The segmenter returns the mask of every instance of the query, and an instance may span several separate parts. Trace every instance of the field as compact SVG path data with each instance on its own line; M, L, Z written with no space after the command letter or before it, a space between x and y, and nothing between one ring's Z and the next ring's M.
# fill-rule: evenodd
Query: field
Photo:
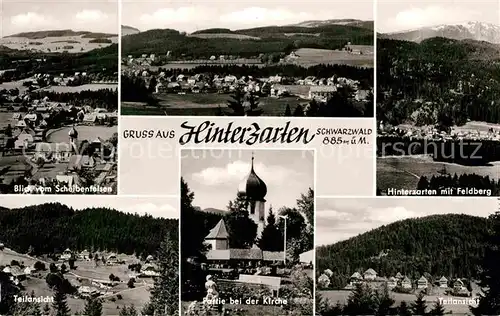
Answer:
M39 39L30 39L22 37L8 37L0 38L0 44L12 49L25 50L34 50L42 52L62 52L66 51L69 53L77 53L86 52L95 49L108 46L114 43L118 43L118 37L113 37L109 38L113 43L89 43L94 38L86 38L82 36L62 36L60 37L47 37Z
M152 280L137 280L135 288L129 288L126 284L128 278L127 265L132 262L136 262L138 260L128 256L118 256L126 259L126 264L121 266L115 265L111 266L107 265L103 265L95 268L93 262L81 261L76 261L76 265L77 269L65 274L65 277L73 284L78 284L77 277L83 277L93 279L109 280L109 275L113 274L121 279L121 283L117 285L108 293L103 296L103 315L118 315L120 309L124 306L129 306L133 304L139 312L149 300L150 295L149 290L152 285ZM45 281L46 271L41 271L22 283L28 292L34 291L36 296L53 296L54 294ZM0 254L0 266L10 264L12 260L23 262L27 266L33 265L37 260L25 255L19 254L8 249L4 249ZM83 299L68 296L67 300L73 314L84 309L85 302ZM118 294L122 295L120 299L116 298ZM48 262L44 262L48 266Z
M260 40L260 38L247 35L240 34L224 33L200 33L196 34L191 34L187 36L192 37L207 39L210 38L226 38L244 40Z
M412 156L396 157L392 156L390 157L377 157L377 187L383 191L389 188L402 189L416 189L420 177L425 176L430 177L434 175L439 175L438 171L442 170L444 165L448 173L460 175L465 173L470 174L474 173L483 176L488 176L492 179L499 179L500 173L500 162L494 162L487 166L466 166L455 164L439 162L434 162L430 156Z
M75 127L78 132L78 139L83 140L87 140L92 141L98 137L104 140L109 139L113 134L117 132L117 127L97 126L87 126L81 125ZM66 127L55 130L47 132L47 141L55 143L64 142L68 143L68 133L71 127Z
M41 89L39 90L45 91L49 91L59 93L75 93L88 90L95 91L105 89L113 90L117 90L118 88L118 84L104 84L97 83L93 84L86 84L78 86L52 86Z
M321 291L320 293L322 297L326 298L333 304L340 302L340 304L345 304L351 292L346 290L339 290L337 291ZM415 294L391 293L392 298L395 300L395 304L392 306L398 306L402 301L406 301L409 304L415 301L416 297ZM445 309L448 313L465 315L463 314L470 314L468 305L444 305ZM444 299L451 298L451 296L431 295L424 297L430 309L433 303L438 300L438 297L442 297ZM464 299L462 298L457 298L458 299Z
M29 87L23 86L23 82L27 81L31 81L31 79L27 78L29 79L24 79L17 81L13 81L0 83L0 89L19 89L20 93L21 93L25 92L28 88Z
M183 95L173 94L163 94L157 96L159 100L160 108L154 107L145 107L143 103L123 102L121 115L172 115L211 116L218 115L220 109L224 111L230 111L227 107L227 103L231 96L227 94L217 94L213 93L207 94L187 94ZM286 97L282 98L262 97L259 101L259 105L264 111L263 116L283 116L285 112L287 104L289 104L292 112L298 104L308 102L294 97Z
M339 64L362 67L373 68L374 62L374 54L367 54L361 55L351 54L345 51L329 50L321 49L303 48L296 51L297 58L289 58L289 63L297 64L304 67L308 67L320 64Z

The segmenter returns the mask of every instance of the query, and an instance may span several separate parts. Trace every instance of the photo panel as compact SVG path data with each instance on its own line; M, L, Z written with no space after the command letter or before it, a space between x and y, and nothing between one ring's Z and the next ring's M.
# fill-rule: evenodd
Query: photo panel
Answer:
M231 149L221 150L199 149L183 149L181 157L181 310L183 315L225 314L252 315L313 315L314 295L314 227L315 193L314 175L315 151L311 150L258 149L254 150Z
M124 0L122 6L121 115L149 116L193 116L340 117L374 117L374 52L373 1L331 1L317 0L306 2L276 0L270 1L226 1L222 0L170 1L136 1Z
M492 315L497 313L496 292L498 275L500 271L498 264L499 252L498 247L500 232L500 215L497 198L474 199L466 198L380 198L317 198L315 239L316 251L316 315L476 315Z
M0 314L5 315L101 315L106 316L129 315L178 315L179 303L179 216L178 199L161 197L75 196L63 196L39 195L25 196L7 195L0 202Z
M3 0L2 6L0 53L0 194L117 194L118 90L118 57L119 25L117 1L71 1L43 0L23 1Z
M500 77L498 70L500 59L500 2L491 0L473 1L402 1L378 0L377 8L377 195L402 196L499 196L500 173L499 157L500 141L499 109L500 92Z

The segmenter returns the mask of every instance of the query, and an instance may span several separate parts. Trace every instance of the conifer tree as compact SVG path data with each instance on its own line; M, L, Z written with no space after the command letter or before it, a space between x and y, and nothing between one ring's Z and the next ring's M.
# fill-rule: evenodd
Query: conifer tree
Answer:
M101 316L102 314L102 303L99 299L95 299L91 298L87 300L84 308L83 315L86 316Z
M402 301L397 309L398 315L401 316L411 316L412 314L412 313L410 309L405 301Z
M151 310L158 315L174 315L178 313L178 303L179 281L178 277L179 271L178 242L167 236L166 240L162 243L158 253L159 277L156 278L153 290L151 296Z
M286 117L291 117L292 115L291 109L289 104L287 104L284 115Z
M375 315L377 307L375 303L374 297L371 289L368 284L360 283L355 286L352 292L347 301L347 304L344 309L344 315Z
M437 300L434 304L432 310L430 311L430 315L441 316L445 314L445 309L441 301Z
M54 301L52 305L53 308L55 312L55 316L70 316L70 310L67 303L66 298L67 300L66 295L63 291L60 286L57 286L55 292L54 297Z
M276 219L271 206L267 219L267 223L262 232L262 236L258 242L259 248L266 251L282 251L284 246L283 241L283 237L282 233L279 229L276 224Z
M482 294L479 294L479 303L477 307L470 307L474 315L500 315L500 270L499 266L500 258L500 210L490 216L489 220L490 224L490 231L487 238L487 246L485 255L483 260L482 269L483 270L480 281L480 285L482 290Z
M245 116L245 109L243 104L244 102L244 94L242 90L240 89L236 89L231 97L232 99L228 100L228 108L229 108L233 111L230 115L237 116Z
M426 315L426 311L427 307L426 300L424 299L425 295L423 293L419 293L417 296L417 298L413 304L412 302L412 306L411 308L414 315Z

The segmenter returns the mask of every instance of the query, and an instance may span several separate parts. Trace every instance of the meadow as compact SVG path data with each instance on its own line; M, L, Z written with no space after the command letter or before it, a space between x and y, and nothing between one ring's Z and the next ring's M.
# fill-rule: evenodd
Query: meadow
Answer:
M374 54L365 54L361 55L351 54L349 52L337 50L316 49L310 48L303 48L298 50L294 53L299 57L295 58L289 58L290 62L304 67L308 67L320 64L337 64L361 67L374 68Z
M77 93L83 91L96 91L104 89L115 90L119 89L118 88L118 84L91 83L93 84L86 84L78 86L51 86L40 89L39 91L49 91L57 93Z
M110 127L104 126L92 126L80 125L75 127L78 132L78 140L85 140L92 141L99 137L103 140L109 139L113 134L117 132L117 126ZM47 132L47 141L54 143L65 142L65 143L69 142L68 133L72 126L68 126L54 130Z
M111 43L90 43L94 38L87 38L82 36L71 36L47 37L38 39L30 39L22 37L8 37L0 38L0 44L12 49L25 50L33 50L42 52L63 53L61 52L76 53L88 52L95 49L109 46L109 45L118 43L118 37L110 37Z

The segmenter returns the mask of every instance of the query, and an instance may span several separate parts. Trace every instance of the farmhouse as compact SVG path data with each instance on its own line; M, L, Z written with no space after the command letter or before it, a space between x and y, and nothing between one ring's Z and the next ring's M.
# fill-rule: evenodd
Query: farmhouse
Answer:
M333 271L329 269L327 269L324 271L324 275L325 274L330 277L333 275Z
M95 166L95 161L93 157L88 155L72 155L70 158L68 166L68 170L73 171L79 171L83 169L87 169L92 168Z
M34 141L34 139L32 131L27 130L23 130L16 138L14 145L16 149L25 149L29 147Z
M72 258L73 254L71 250L68 248L67 248L60 257L60 260L65 261L66 261Z
M459 291L465 288L464 283L462 280L458 279L454 282L453 287L455 291Z
M417 281L417 288L420 289L427 288L428 284L428 280L423 276Z
M318 285L322 288L328 288L330 284L330 278L325 274L323 274L319 276L318 281Z
M99 290L93 287L89 286L82 286L78 288L78 292L82 297L87 298L96 297L100 295Z
M90 260L90 252L86 249L81 252L80 253L78 256L80 260Z
M328 86L311 86L309 92L309 99L312 100L326 101L329 97L330 98L337 89L336 86L330 86L326 85Z
M390 289L392 289L396 287L397 285L397 279L394 277L390 277L388 281L387 282L387 287Z
M40 143L36 143L35 152L34 159L35 161L40 158L46 161L65 162L69 162L71 156L73 151L73 149L71 145L67 143L49 143L44 142Z
M313 250L307 251L299 255L300 262L303 264L312 264L313 260L314 262L313 256L314 258L314 248Z
M405 279L404 278L404 276L399 272L398 272L395 277L399 280Z
M377 276L377 274L374 270L370 268L364 272L363 276L365 280L375 280Z
M160 275L157 271L155 266L151 264L147 264L143 266L141 270L141 277L156 277Z
M439 287L443 288L447 288L448 286L448 279L443 276L439 279L438 283L439 281Z
M410 289L412 288L412 284L410 279L408 277L404 277L404 278L401 282L401 287L404 289Z

